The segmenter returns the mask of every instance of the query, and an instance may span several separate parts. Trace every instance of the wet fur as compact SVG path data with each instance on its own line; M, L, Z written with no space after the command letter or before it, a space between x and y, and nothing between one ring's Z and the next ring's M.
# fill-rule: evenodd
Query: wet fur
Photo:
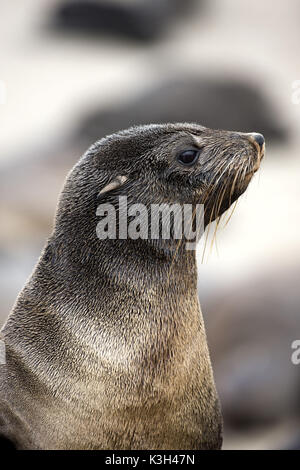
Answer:
M197 295L197 271L194 251L185 251L185 241L99 240L96 235L96 210L100 200L114 202L117 195L127 195L130 203L142 202L148 206L152 203L206 203L205 224L221 215L246 188L251 178L247 177L257 159L257 150L243 134L211 130L195 124L169 124L136 127L105 138L93 145L68 175L58 206L54 229L32 275L20 294L1 334L6 345L7 365L0 365L0 434L21 449L220 449L222 442L222 419L213 377L202 316ZM184 150L192 145L203 148L198 164L192 168L184 168L175 160L178 149ZM101 190L121 175L125 183L101 194Z

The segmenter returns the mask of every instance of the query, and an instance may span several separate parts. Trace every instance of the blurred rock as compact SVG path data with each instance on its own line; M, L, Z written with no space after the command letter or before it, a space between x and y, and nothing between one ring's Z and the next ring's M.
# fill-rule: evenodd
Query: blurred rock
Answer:
M58 195L68 172L81 155L81 152L70 146L67 152L61 148L49 153L42 149L37 150L38 155L25 158L21 165L17 160L1 168L0 175L0 213L1 221L0 246L10 246L15 243L22 244L33 241L50 232Z
M120 36L124 36L138 40L152 40L164 34L171 24L176 16L189 9L197 1L193 0L185 0L183 10L183 2L176 0L89 0L85 1L81 0L66 0L59 5L54 17L54 25L59 28L66 31L77 31L85 33L99 34L104 32Z
M286 442L284 448L283 446L283 450L300 450L300 436L299 429L298 431L294 433L293 437L292 437Z
M90 143L108 134L135 124L142 124L168 122L198 122L208 127L249 132L254 131L263 133L268 143L285 141L287 137L287 130L275 108L266 97L261 89L244 82L232 79L228 80L222 80L214 77L208 78L195 77L190 78L166 81L149 91L123 105L112 107L108 109L97 109L88 116L79 127L78 138Z
M38 240L37 234L30 242L21 238L22 230L19 236L20 240L16 240L16 236L12 232L12 242L4 244L0 243L0 296L1 300L0 307L0 328L7 317L13 305L18 294L23 287L26 280L30 275L40 255L41 250L47 238L47 234L43 234ZM1 222L5 223L6 222L1 213Z
M250 429L291 420L300 419L300 366L294 365L291 360L293 350L291 346L293 341L300 338L300 317L299 313L300 297L299 284L300 268L283 268L279 266L271 273L266 273L246 284L238 285L230 292L225 293L216 301L212 299L203 307L215 376L227 427L246 431ZM293 434L290 438L290 446L294 438ZM293 446L298 445L295 440Z

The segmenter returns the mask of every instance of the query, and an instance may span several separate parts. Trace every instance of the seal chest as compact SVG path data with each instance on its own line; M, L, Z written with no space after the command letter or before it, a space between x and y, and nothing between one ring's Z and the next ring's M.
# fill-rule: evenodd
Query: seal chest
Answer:
M221 414L208 351L203 320L197 296L197 271L194 247L188 248L191 233L198 239L202 232L196 222L201 219L204 227L223 214L246 189L264 154L264 143L262 135L213 130L194 124L183 123L135 127L104 138L91 147L69 174L60 198L53 230L33 274L23 289L2 331L2 337L6 347L6 364L0 366L0 405L1 415L0 434L22 449L217 449L221 447ZM171 206L173 210L167 236L164 231L164 216ZM178 228L188 222L190 228L178 238ZM159 219L153 219L153 206L159 209ZM196 217L199 204L203 207L202 218ZM190 205L192 217L181 210ZM126 217L120 218L126 201ZM184 213L179 225L177 216Z

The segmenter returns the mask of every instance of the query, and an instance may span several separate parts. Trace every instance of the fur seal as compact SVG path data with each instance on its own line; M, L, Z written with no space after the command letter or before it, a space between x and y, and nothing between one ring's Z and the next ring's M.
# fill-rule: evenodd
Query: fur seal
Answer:
M98 201L114 203L118 196L126 195L130 204L142 203L148 208L152 203L205 204L205 225L223 213L246 189L264 154L264 140L262 135L212 130L196 124L178 123L134 127L102 139L89 149L70 172L59 200L53 231L30 278L18 297L16 303L1 332L1 338L6 348L6 364L0 366L0 436L22 449L220 449L222 442L222 419L209 356L204 325L197 294L197 274L195 250L186 250L186 240L141 239L99 239L96 234Z

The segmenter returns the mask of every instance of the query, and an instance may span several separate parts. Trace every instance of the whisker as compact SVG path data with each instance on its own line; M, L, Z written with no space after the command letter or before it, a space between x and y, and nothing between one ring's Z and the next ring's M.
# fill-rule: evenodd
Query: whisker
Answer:
M212 240L210 248L210 255L212 252L213 247L215 240L216 242L216 236L220 222L221 217L218 217L216 220L216 224ZM216 247L217 249L217 244Z
M229 215L227 219L226 219L224 224L222 228L225 228L231 219L232 216L235 211L236 208L238 203L238 199L237 199L234 204L232 210L231 210Z
M209 236L211 223L214 215L215 214L217 213L219 209L216 212L216 207L218 203L218 208L219 208L225 194L228 183L226 185L226 181L224 181L222 185L219 187L215 200L214 204L211 210L210 217L208 224L209 226L206 235L202 258L201 262L203 263L205 259L205 255ZM220 181L224 173L230 168L231 164L231 162L226 162L222 164L220 169L218 170L223 169L222 174L217 174L215 180ZM216 192L216 185L214 180L214 184L211 188L215 190ZM223 168L226 163L226 166L224 169ZM206 196L205 201L208 200ZM223 195L222 193L223 190Z

